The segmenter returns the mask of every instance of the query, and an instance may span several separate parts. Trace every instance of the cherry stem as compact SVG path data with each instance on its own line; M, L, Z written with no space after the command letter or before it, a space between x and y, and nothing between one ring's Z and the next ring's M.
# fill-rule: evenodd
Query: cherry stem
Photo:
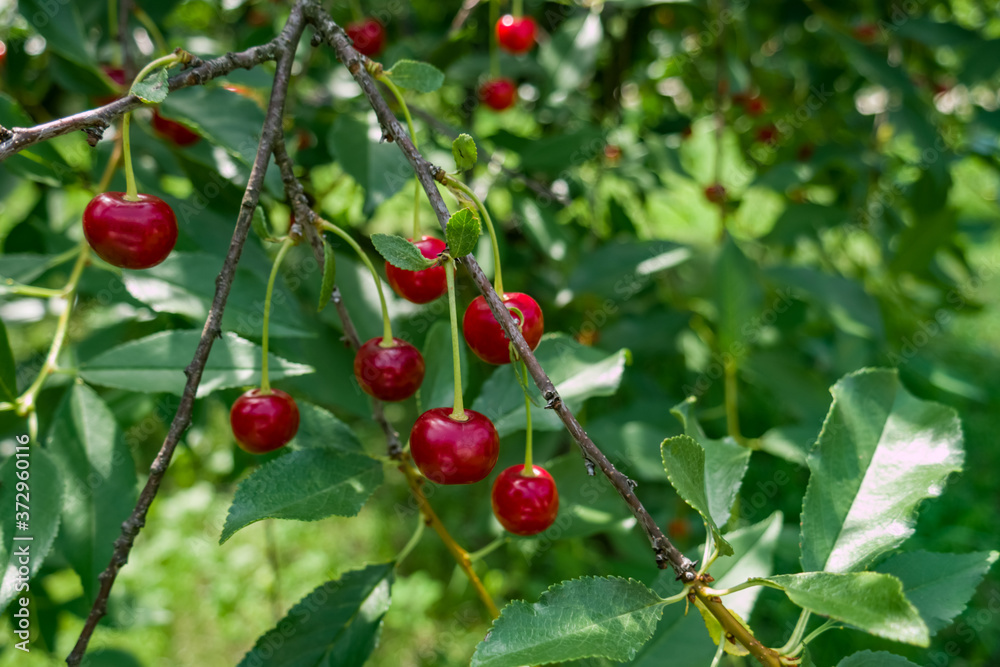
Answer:
M781 648L777 650L779 654L787 654L799 646L805 633L811 616L810 612L803 609L797 623L787 643Z
M262 335L262 364L261 393L270 395L271 391L269 380L268 365L269 329L270 313L274 286L279 268L286 254L295 243L294 239L289 235L283 242L275 258L269 277L266 289L263 318Z
M117 31L117 18L118 14L117 5L117 0L108 0L108 20L109 38L112 40L117 40L118 36Z
M399 567L402 562L413 550L419 542L424 532L426 525L426 520L422 515L418 515L417 526L413 534L406 544L397 555L394 559L395 567Z
M350 4L351 13L354 21L360 21L364 19L364 14L361 7L359 0L350 0L349 4Z
M451 413L450 418L457 421L467 421L468 417L465 412L464 407L460 360L459 332L458 325L455 285L455 260L447 255L445 261L446 276L449 305L449 311L453 352L454 394L453 412Z
M323 228L339 236L353 249L369 270L375 283L380 302L383 321L383 336L379 346L386 348L394 347L393 334L386 301L383 291L381 280L369 258L351 236L338 226L328 221L320 219Z
M490 60L490 76L494 79L500 76L501 71L500 66L499 53L496 34L496 26L499 19L499 0L490 0L489 46Z
M513 0L512 11L512 15L516 18L520 18L523 14L523 0Z
M156 24L148 14L140 7L136 3L132 3L131 8L132 12L151 36L156 45L158 53L167 53L169 49L162 33Z
M526 437L525 460L522 476L529 477L536 476L533 469L532 450L533 435L531 409L531 400L527 391L525 391L526 431ZM524 382L526 387L529 379L528 372L526 364L522 360L520 366L523 372ZM516 368L513 372L517 373Z
M402 93L387 74L383 73L376 77L380 81L385 84L394 95L402 110L407 124L411 140L416 150L418 146L415 130L411 115L404 97ZM419 179L415 179L414 196L413 225L413 233L412 240L415 242L419 241L421 236L419 211L421 187Z
M484 204L470 187L449 175L446 175L446 184L460 190L472 200L478 209L482 218L485 222L491 239L493 252L494 264L494 289L498 296L502 301L504 295L500 257L498 244L494 226L491 218Z

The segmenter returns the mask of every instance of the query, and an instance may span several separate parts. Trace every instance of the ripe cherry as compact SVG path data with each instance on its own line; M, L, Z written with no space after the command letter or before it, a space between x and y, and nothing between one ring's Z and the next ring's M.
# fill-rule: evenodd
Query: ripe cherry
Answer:
M797 160L804 162L809 161L812 157L815 151L815 146L810 143L803 143L798 149L796 155Z
M767 107L765 100L759 96L754 96L747 99L744 104L744 108L749 115L755 117L761 115L766 111Z
M771 124L767 124L759 128L756 133L756 140L759 142L771 145L777 143L778 137L778 131L775 125Z
M388 282L397 294L408 301L419 304L427 303L440 297L447 292L446 274L444 266L437 266L417 271L410 271L398 268L386 262L385 268ZM446 243L439 239L428 236L424 236L414 244L426 259L437 259L440 254L446 250Z
M367 394L384 401L402 401L413 395L421 385L425 372L425 365L421 354L413 345L394 337L392 347L381 346L382 337L376 337L369 340L359 348L354 361L354 372L360 386Z
M478 296L470 304L465 312L462 325L464 338L472 351L483 361L497 365L510 363L509 340L487 304L483 296ZM524 319L520 323L523 336L532 350L536 348L544 331L544 320L541 308L533 298L524 293L508 292L503 295L502 300L509 310L513 307L520 310ZM515 322L519 321L517 314L512 312Z
M478 91L479 98L484 104L497 111L503 111L513 106L517 98L516 86L511 79L504 77L488 80L481 85Z
M0 39L0 66L4 65L6 60L7 50L6 44Z
M262 454L278 449L288 443L295 435L299 426L299 412L293 397L280 390L271 388L270 393L265 393L260 389L252 389L240 396L233 404L230 415L231 425L235 439L240 447L249 453Z
M346 30L348 37L353 41L355 49L361 53L370 57L379 53L383 48L386 36L385 29L379 21L370 17L362 20L353 22L347 25Z
M158 111L154 109L151 125L160 135L172 141L178 146L183 147L189 146L196 143L200 140L200 136L185 126L175 121L160 115Z
M114 67L110 65L103 65L101 68L106 75L119 87L124 89L126 85L126 75L124 69L118 67ZM96 98L96 102L100 105L106 105L118 99L119 95L103 95Z
M500 47L513 54L523 54L531 50L535 43L537 27L534 19L529 16L515 17L509 14L501 17L495 27L497 40Z
M713 183L705 188L704 193L707 200L717 204L725 202L726 198L726 191L723 185L719 183Z
M879 36L879 28L877 25L870 23L864 23L853 27L852 30L852 34L854 38L863 43L870 44L875 42Z
M109 263L120 268L143 269L157 265L167 257L176 243L178 231L175 215L168 204L156 196L145 194L138 194L138 201L129 201L123 192L105 192L94 197L86 207L83 216L83 228L86 239L97 255Z
M414 461L425 477L439 484L469 484L480 481L489 475L498 460L499 452L499 438L496 428L487 417L476 411L464 410L466 421L452 419L452 408L434 408L421 414L413 425L410 435L410 450Z
M500 523L511 533L524 536L538 534L553 524L558 513L559 499L555 482L549 473L539 466L532 466L533 475L525 475L525 465L519 464L510 467L501 472L494 482L491 495L493 512Z

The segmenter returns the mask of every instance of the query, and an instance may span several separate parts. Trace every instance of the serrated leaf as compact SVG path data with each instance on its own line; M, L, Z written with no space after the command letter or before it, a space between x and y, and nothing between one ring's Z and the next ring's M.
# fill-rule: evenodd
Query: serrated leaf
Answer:
M682 424L686 434L696 441L705 451L705 472L710 514L718 526L724 526L731 516L732 508L740 489L747 470L752 452L749 448L741 446L731 436L716 440L708 439L692 411L696 400L692 397L672 408L671 412Z
M61 403L45 443L64 483L65 493L61 516L62 526L57 539L59 548L79 575L87 598L93 600L99 585L98 576L106 567L111 558L114 542L121 533L121 524L130 514L137 495L135 465L122 433L111 411L94 390L82 384L74 384Z
M445 78L444 73L428 63L410 60L401 60L396 62L390 70L385 73L398 86L422 93L428 93L433 92L442 86Z
M478 159L477 147L473 138L469 134L463 133L453 140L452 146L452 150L456 165L457 171L462 172L472 169L475 165Z
M164 392L181 396L186 380L184 370L190 363L201 335L201 331L185 330L173 330L158 333L117 346L84 363L80 368L81 377L94 384L147 393ZM221 389L259 384L261 376L261 347L228 332L214 343L198 389L199 398ZM269 353L269 377L273 380L314 372L313 367L287 361Z
M16 368L9 342L8 336L5 324L0 319L0 400L10 402L14 402L18 395Z
M534 354L548 373L565 404L576 412L587 399L614 395L618 390L630 357L629 351L625 349L609 354L598 349L581 345L565 333L545 334ZM502 437L525 429L525 404L523 391L515 376L515 365L506 365L497 369L484 384L471 408L490 417ZM534 410L532 414L534 431L558 431L565 427L552 410ZM540 393L532 386L532 396L543 404Z
M223 258L205 253L172 252L162 263L149 269L123 271L123 279L128 293L155 311L182 315L201 324L207 316L215 296L215 279L223 263ZM223 315L222 327L243 337L260 336L267 276L244 266L237 268ZM316 333L305 322L301 315L297 300L279 279L275 285L271 308L270 335L277 337L313 337Z
M168 91L168 78L166 69L159 68L147 76L141 81L133 84L130 90L130 94L137 96L145 102L149 104L157 104L164 101L167 97Z
M965 608L984 576L1000 556L997 551L961 554L918 552L897 553L879 564L875 571L895 576L902 581L905 595L917 609L933 635L950 624Z
M688 435L681 435L666 439L661 444L661 455L665 469L671 484L683 500L700 514L712 532L720 555L733 555L733 548L722 536L721 531L711 514L711 503L705 466L706 460L705 451L700 444Z
M422 352L425 363L426 373L420 388L421 402L425 408L431 408L452 405L454 398L454 380L453 351L450 324L447 320L437 320L432 325L426 336ZM462 386L467 386L468 374L467 352L464 337L460 336L458 340L460 368Z
M846 657L839 662L836 667L919 667L916 664L900 656L884 651L875 651L865 650Z
M353 430L329 411L314 404L303 401L297 401L300 415L300 422L298 430L290 445L298 448L313 449L334 449L350 453L364 454L363 446Z
M846 572L860 569L897 546L913 533L918 505L924 498L939 496L949 474L961 469L963 457L961 425L954 409L915 398L902 387L895 370L867 369L843 377L832 387L833 401L817 443L807 459L811 473L803 504L801 537L803 570Z
M327 582L299 601L273 629L262 635L237 667L361 667L377 645L382 619L391 604L390 591L394 576L394 565L386 562L347 572L340 579Z
M225 542L237 531L257 521L269 518L314 521L336 515L348 517L356 515L383 479L381 463L367 456L329 448L312 448L296 451L273 460L260 467L239 485L220 537L220 544Z
M904 595L902 582L894 576L872 572L835 573L831 572L809 572L799 574L779 575L753 581L770 582L784 591L791 601L810 612L846 623L879 637L925 647L929 645L930 636L927 627L917 610Z
M27 579L33 578L41 568L52 546L59 528L63 506L64 486L59 470L49 454L41 447L31 446L27 457L19 459L12 453L0 468L0 509L3 513L0 546L0 565L3 569L0 584L0 613L4 610L11 601L24 592L18 590L23 582L18 573L19 567L23 565L18 554L21 547L28 546L30 554L29 573ZM28 514L28 530L17 529L15 522L20 511ZM16 486L18 482L28 483L28 498L19 498ZM27 460L28 468L17 468L18 460ZM28 479L24 480L16 474L26 470ZM30 508L16 506L16 502L22 502ZM30 536L31 540L20 540L16 538Z
M320 293L317 310L321 312L331 300L335 286L336 272L336 261L334 252L332 246L324 240L323 246L324 254L323 272Z
M472 667L519 667L526 664L539 665L597 656L619 661L630 660L652 634L664 606L660 597L640 582L616 577L585 577L559 583L551 587L533 604L518 600L510 603L502 610L486 637L477 647L471 663Z
M377 252L388 262L395 267L409 271L417 271L426 269L433 265L434 261L423 256L420 250L411 242L400 236L375 233L371 235L372 242Z
M469 254L475 250L482 230L479 218L474 211L464 207L450 217L446 227L446 237L449 253L453 258L458 258Z

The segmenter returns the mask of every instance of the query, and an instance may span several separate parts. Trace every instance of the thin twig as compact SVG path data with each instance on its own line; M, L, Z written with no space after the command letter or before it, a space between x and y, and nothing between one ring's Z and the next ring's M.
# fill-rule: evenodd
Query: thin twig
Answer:
M179 406L163 443L150 469L150 475L131 515L122 525L122 535L114 542L114 551L109 565L99 577L100 588L77 642L66 661L70 667L79 666L95 628L106 612L108 597L119 571L126 563L135 538L145 523L146 515L163 479L177 444L190 423L197 390L214 341L221 336L221 321L235 273L259 198L275 137L279 135L294 56L304 27L302 5L300 1L293 8L282 32L269 45L270 53L277 53L277 65L270 99L262 131L262 136L253 165L228 253L217 279L214 298L192 361L185 370L187 380Z

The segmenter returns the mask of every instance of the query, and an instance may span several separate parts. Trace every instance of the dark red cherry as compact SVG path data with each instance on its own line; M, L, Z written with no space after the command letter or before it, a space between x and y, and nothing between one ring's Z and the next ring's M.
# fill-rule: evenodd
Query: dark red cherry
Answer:
M465 341L476 355L484 361L494 364L505 364L510 362L509 340L490 310L483 296L478 296L471 302L464 315L462 324ZM544 320L541 308L533 298L523 293L506 292L502 300L509 310L514 307L520 310L524 318L521 328L523 336L532 350L536 348L544 331ZM517 313L511 312L516 322L518 321Z
M875 42L879 36L879 28L877 25L870 23L863 23L852 28L852 34L854 38L863 43L870 44Z
M766 111L767 107L766 101L760 96L753 96L745 100L744 107L747 113L751 116L758 116L762 114Z
M4 42L0 39L0 68L5 64L7 53L7 48Z
M175 215L168 204L156 196L140 193L136 202L127 200L123 192L105 192L94 197L86 207L83 216L83 229L86 239L97 255L109 263L120 268L133 269L144 269L157 265L167 257L176 243L178 232Z
M162 136L170 140L178 146L183 147L189 146L196 143L200 140L200 136L182 124L161 115L158 111L154 109L151 125L156 132Z
M271 388L270 393L265 393L260 389L252 389L240 396L233 404L230 415L232 431L239 446L249 453L262 454L278 449L288 443L295 435L299 426L299 412L293 397L280 390Z
M122 91L126 86L126 75L124 69L107 65L103 65L101 69ZM96 98L96 102L100 105L106 105L118 99L119 95L103 95Z
M555 482L549 473L539 466L532 466L533 475L525 475L525 465L518 464L502 471L494 482L491 495L493 513L506 530L517 535L525 536L538 534L553 524L558 513L559 499Z
M367 340L359 349L354 360L354 372L360 386L367 394L384 401L402 401L413 395L421 385L425 372L424 361L419 351L413 345L394 337L392 347L382 347L382 336Z
M468 484L480 481L489 475L497 462L499 454L499 436L493 423L485 416L473 410L465 410L467 420L459 421L451 418L452 408L433 408L420 415L412 427L410 435L410 450L414 461L425 477L439 484Z
M779 135L776 126L772 124L768 124L759 128L756 133L756 140L759 142L771 145L777 143Z
M418 271L410 271L398 268L387 262L385 266L388 282L397 294L408 301L419 304L429 303L447 293L446 275L444 266L438 266ZM439 239L424 235L420 240L414 243L424 257L430 259L437 259L440 254L446 250L446 243Z
M513 106L517 98L516 86L511 79L504 77L488 80L481 85L478 91L479 98L484 104L497 111L503 111Z
M704 193L707 200L715 204L723 203L726 199L726 191L723 185L719 183L713 183L705 188Z
M815 146L810 143L803 143L798 149L796 154L797 160L804 162L809 161L812 157L815 151Z
M386 36L385 29L379 21L370 17L347 25L346 30L348 37L353 41L355 49L361 53L370 57L379 53L383 48Z
M537 27L534 19L529 16L515 17L509 14L501 17L495 27L497 40L500 47L513 54L522 54L532 49L535 43Z

